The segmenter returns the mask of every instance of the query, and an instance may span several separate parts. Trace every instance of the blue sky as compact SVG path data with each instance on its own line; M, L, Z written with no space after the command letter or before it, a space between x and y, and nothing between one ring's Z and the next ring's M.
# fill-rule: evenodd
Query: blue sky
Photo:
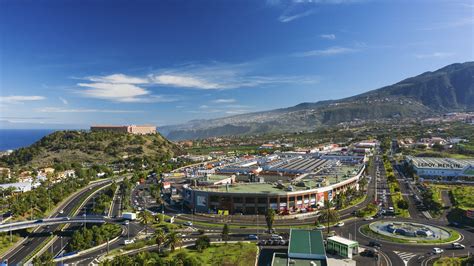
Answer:
M287 1L281 0L259 1L0 1L0 128L85 128L95 123L148 124L163 125L180 123L199 118L210 118L291 106L303 102L342 98L394 83L408 77L453 63L474 60L474 4L470 1L377 1L337 0Z

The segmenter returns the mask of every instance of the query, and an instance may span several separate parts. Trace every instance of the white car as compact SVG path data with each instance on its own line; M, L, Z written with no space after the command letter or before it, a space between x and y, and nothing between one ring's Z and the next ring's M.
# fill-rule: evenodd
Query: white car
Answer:
M63 214L64 212L65 211L61 210L60 209L59 214Z
M193 226L193 223L189 221L188 221L183 224L186 226Z
M345 223L344 222L340 222L336 224L337 227L341 227L345 225Z
M365 221L369 221L374 220L374 218L370 216L369 217L365 217L364 220Z
M433 253L434 254L441 254L445 251L443 249L435 247L435 249L434 247L432 251Z
M318 225L314 228L317 230L322 230L326 228L324 225Z

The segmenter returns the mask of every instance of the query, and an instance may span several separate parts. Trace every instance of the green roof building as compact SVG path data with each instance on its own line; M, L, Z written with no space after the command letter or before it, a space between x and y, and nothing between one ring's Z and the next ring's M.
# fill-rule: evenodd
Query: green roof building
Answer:
M274 266L292 265L297 266L327 266L327 259L324 245L322 232L319 230L309 230L291 229L288 250L288 254L274 253L272 264Z

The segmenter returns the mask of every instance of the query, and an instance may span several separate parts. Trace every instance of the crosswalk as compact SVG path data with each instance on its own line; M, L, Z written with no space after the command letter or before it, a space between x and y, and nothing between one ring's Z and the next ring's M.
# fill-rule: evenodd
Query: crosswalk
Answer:
M403 261L405 265L408 265L408 263L410 260L412 258L418 255L413 253L408 252L394 251L394 253L398 255Z

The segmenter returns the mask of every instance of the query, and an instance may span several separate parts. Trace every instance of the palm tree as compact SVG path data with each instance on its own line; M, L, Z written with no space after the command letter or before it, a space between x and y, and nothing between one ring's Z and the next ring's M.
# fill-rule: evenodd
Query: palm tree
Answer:
M177 232L172 232L167 236L167 240L169 241L170 248L172 252L174 252L176 248L180 246L182 242L182 239L179 237Z
M333 208L333 204L329 200L325 200L324 202L324 206L325 212L321 214L320 218L319 216L320 222L325 222L327 223L327 227L328 233L329 235L330 229L330 223L334 223L338 221L339 220L339 216L338 212L334 209Z
M227 242L229 239L229 230L230 232L228 225L226 224L225 223L222 231L222 238L227 244Z
M153 217L150 213L145 210L138 214L138 220L144 225L145 229L145 234L149 233L148 232L148 225L153 221Z
M166 241L167 237L163 229L159 228L154 232L155 243L158 245L158 253L159 251L160 253L162 244Z

